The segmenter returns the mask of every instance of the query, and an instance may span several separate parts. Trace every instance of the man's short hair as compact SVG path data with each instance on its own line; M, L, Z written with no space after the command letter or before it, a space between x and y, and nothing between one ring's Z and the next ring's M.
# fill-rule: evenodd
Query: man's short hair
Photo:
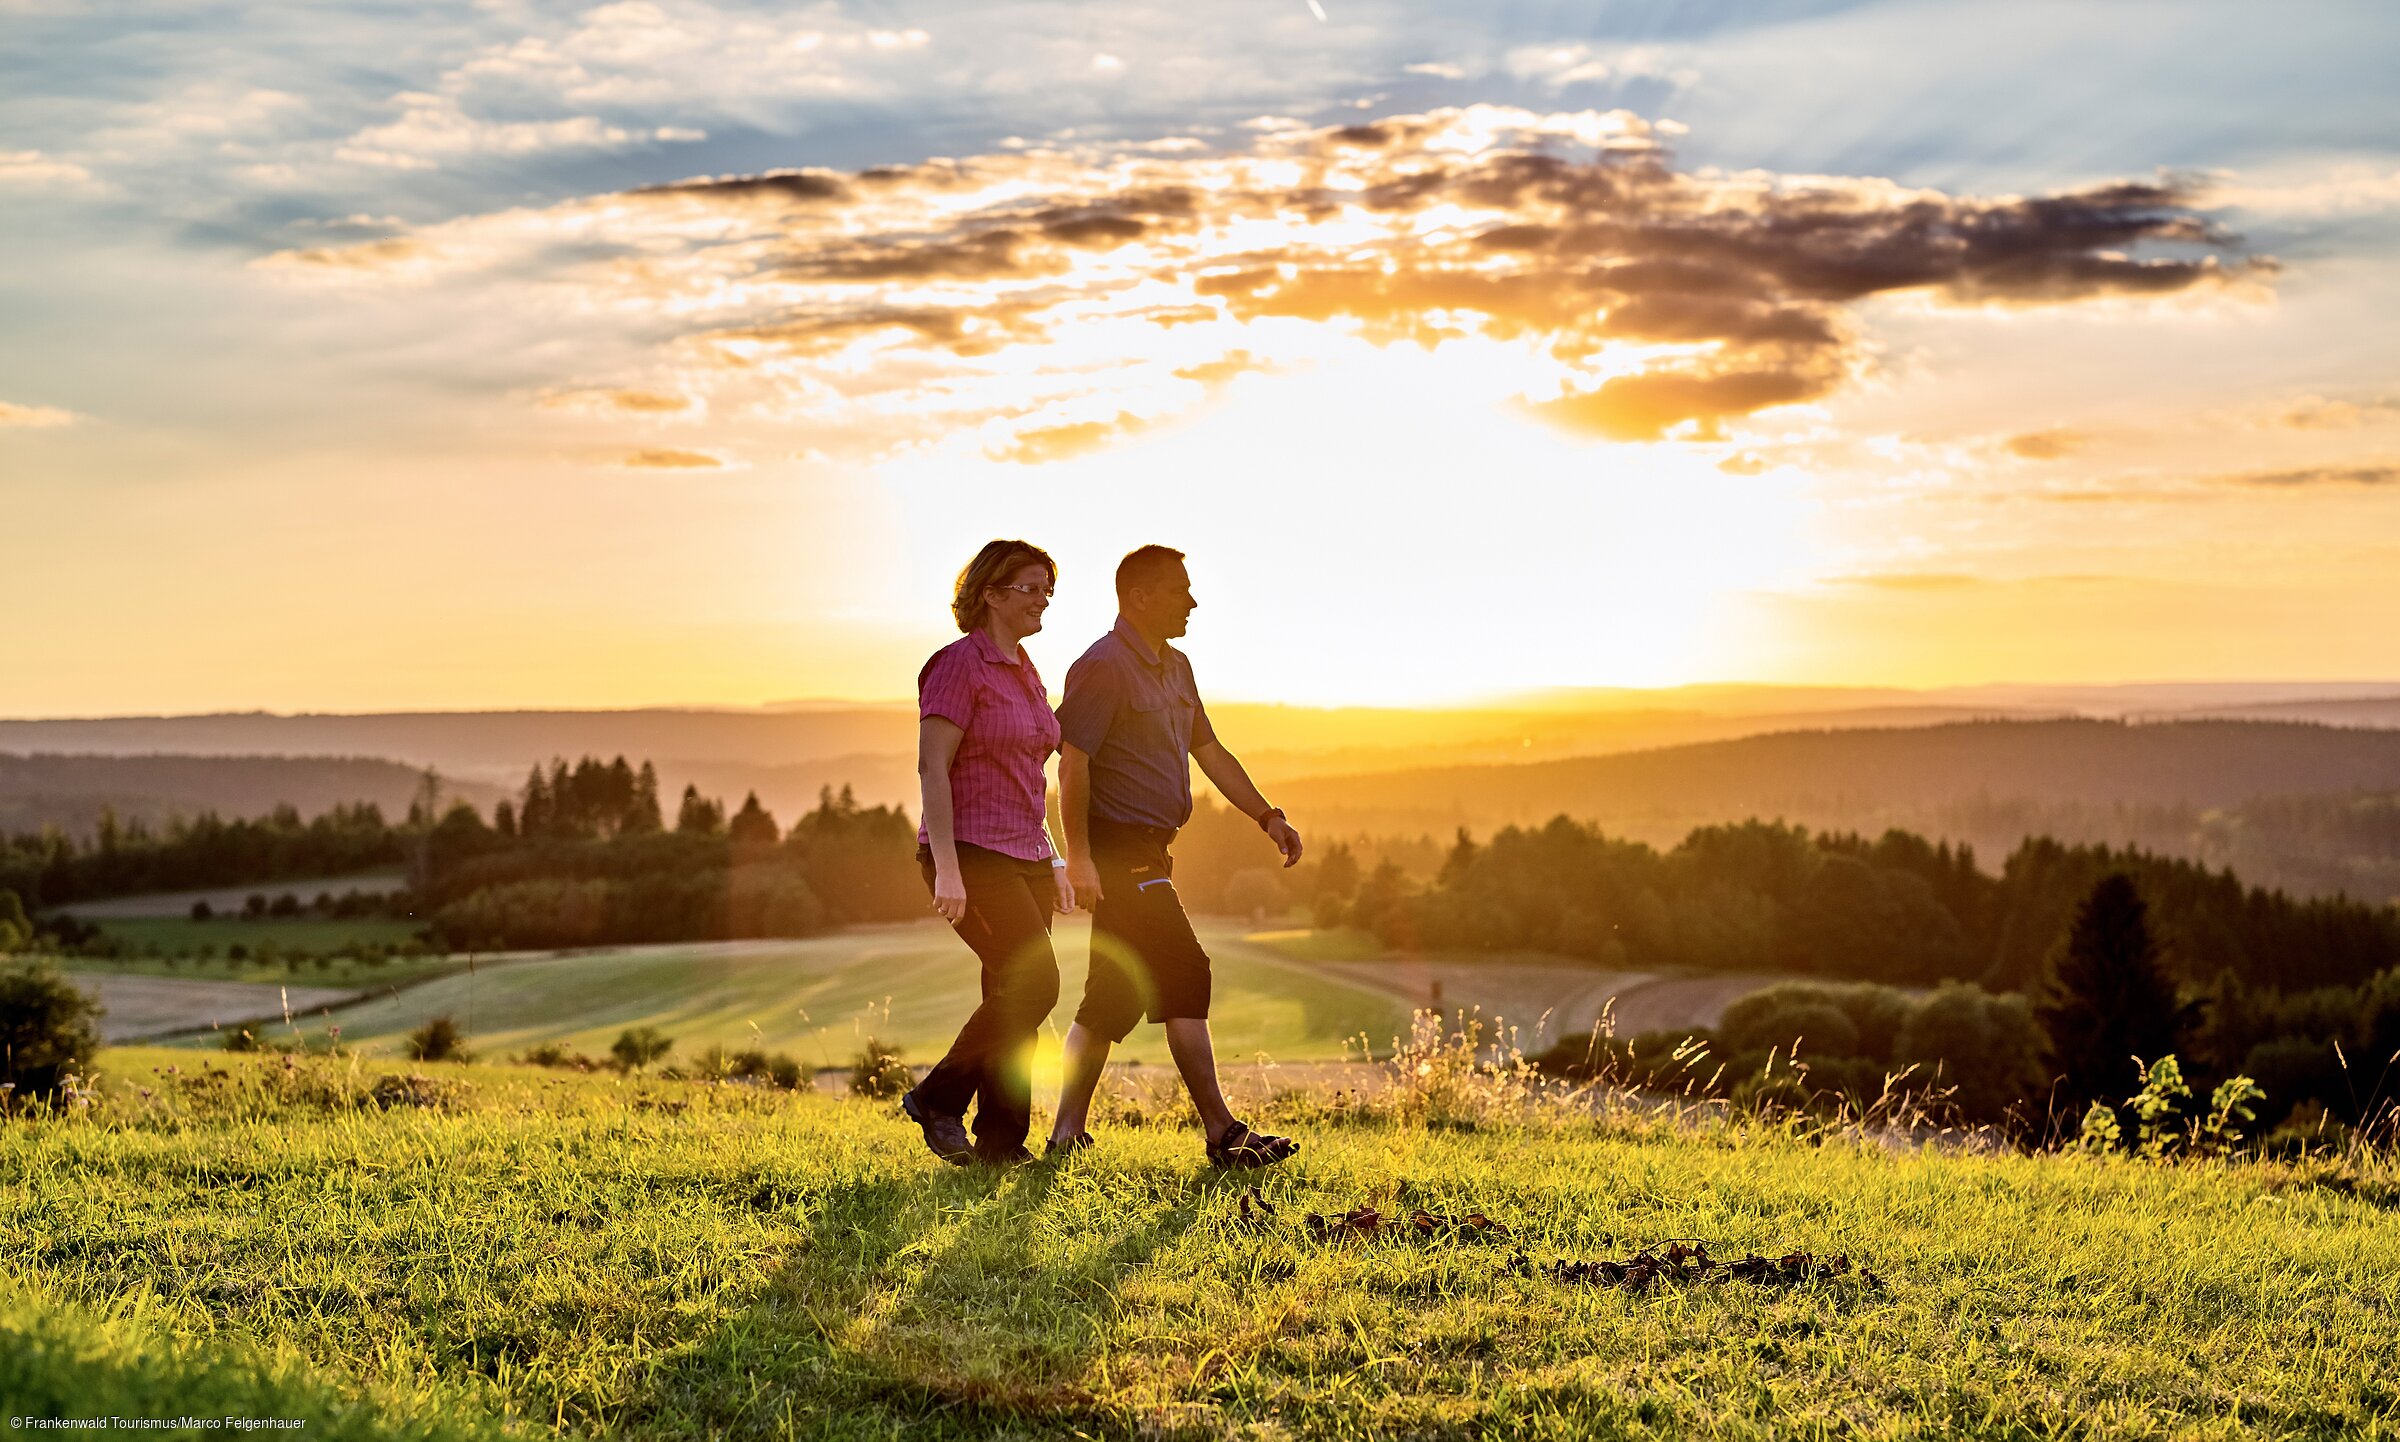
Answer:
M1121 605L1133 589L1157 587L1166 580L1172 568L1185 559L1185 553L1166 546L1153 544L1140 547L1126 555L1115 572L1115 589Z

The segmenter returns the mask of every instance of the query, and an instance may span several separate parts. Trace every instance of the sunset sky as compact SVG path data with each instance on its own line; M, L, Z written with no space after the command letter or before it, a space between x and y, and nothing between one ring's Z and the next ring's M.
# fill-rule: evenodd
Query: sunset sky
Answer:
M1060 557L1061 595L1032 651L1053 681L1110 616L1114 559L1149 540L1187 549L1201 605L1187 646L1212 694L1316 703L1449 701L1551 686L1743 681L1882 684L2181 679L2400 679L2400 7L2349 3L1360 3L1092 3L607 4L0 0L0 502L13 618L0 715L621 705L901 697L947 625L948 578L984 538L1023 534Z

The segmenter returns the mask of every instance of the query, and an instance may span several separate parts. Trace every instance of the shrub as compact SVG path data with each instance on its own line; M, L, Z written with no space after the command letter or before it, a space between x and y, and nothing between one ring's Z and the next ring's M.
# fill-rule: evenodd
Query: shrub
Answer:
M269 915L278 918L288 918L298 915L302 907L296 895L288 892L277 896L269 908Z
M1798 1041L1810 1056L1845 1057L1859 1054L1859 1028L1822 988L1777 985L1743 998L1728 1007L1718 1030L1730 1049L1737 1054L1777 1050L1789 1055Z
M2000 1122L2021 1103L2028 1117L2042 1097L2047 1078L2040 1061L2045 1038L2021 995L1994 995L1967 984L1950 981L1919 1003L1893 1043L1893 1070L1914 1064L1917 1069L1907 1083L1913 1090L1937 1086L1952 1088L1950 1100L1966 1118L1979 1122Z
M207 922L214 918L214 909L206 899L201 899L193 902L189 913L191 921L200 922Z
M466 1047L464 1036L451 1016L444 1014L433 1018L409 1034L405 1043L405 1052L410 1059L424 1061L470 1061L473 1053Z
M258 1051L260 1047L259 1041L253 1033L246 1028L237 1028L223 1033L222 1050L232 1053L249 1053Z
M0 972L0 1082L12 1084L14 1096L48 1099L56 1094L70 1077L87 1074L101 1043L95 1023L100 1005L52 965L19 964Z
M886 1100L898 1098L915 1085L913 1071L901 1059L901 1051L870 1036L851 1067L850 1088L854 1095L871 1099Z
M628 1071L642 1069L666 1055L674 1045L673 1039L651 1025L624 1030L611 1046L611 1055Z
M754 1047L734 1054L728 1059L726 1075L788 1090L799 1089L813 1082L813 1070L786 1054L778 1053L771 1055L759 1048Z
M34 928L15 890L0 889L0 955L20 950L30 945L34 935Z

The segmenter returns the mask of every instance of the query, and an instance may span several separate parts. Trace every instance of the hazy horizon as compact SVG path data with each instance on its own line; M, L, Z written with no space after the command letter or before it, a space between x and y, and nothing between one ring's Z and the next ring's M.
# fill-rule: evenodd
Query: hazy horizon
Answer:
M2133 707L2178 703L2198 708L2305 701L2400 699L2400 673L2390 679L2264 680L2245 678L2178 678L2080 683L1995 681L1959 686L1907 687L1832 683L1717 681L1655 687L1554 687L1420 703L1320 703L1225 694L1210 697L1212 706L1321 712L1364 711L1403 714L1538 713L1586 709L1597 712L1640 711L1681 698L1687 710L1706 698L1753 697L1760 703L1785 698L1796 712L1874 707L1874 697L1957 704L1976 697L2036 710L2047 695L2081 698L2058 705L2118 703ZM592 715L641 712L747 714L905 710L915 708L913 695L880 697L783 697L757 702L656 702L609 705L530 704L503 706L452 705L356 710L304 706L286 709L259 706L198 711L15 713L0 715L0 722L142 721L253 717L284 719L431 716ZM1054 695L1064 672L1049 678Z

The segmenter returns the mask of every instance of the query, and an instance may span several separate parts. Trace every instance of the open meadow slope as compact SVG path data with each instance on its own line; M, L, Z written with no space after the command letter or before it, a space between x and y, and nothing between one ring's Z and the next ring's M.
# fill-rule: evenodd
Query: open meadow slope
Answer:
M473 1046L487 1057L549 1042L600 1056L626 1027L652 1025L674 1038L678 1057L715 1045L787 1051L809 1065L847 1064L867 1035L900 1047L908 1061L935 1061L977 1002L980 972L972 955L945 926L928 922L858 928L813 939L630 947L580 955L516 958L444 976L329 1015L301 1019L301 1030L312 1038L339 1024L343 1042L374 1053L397 1054L408 1031L445 1014L467 1029ZM1214 1019L1221 1053L1230 1060L1316 1061L1338 1058L1362 1031L1380 1048L1407 1027L1408 1002L1386 988L1336 976L1211 928L1206 937L1215 959ZM1061 917L1054 937L1063 980L1053 1028L1062 1032L1080 1000L1088 953L1088 919ZM1169 1060L1159 1028L1142 1027L1118 1053L1121 1058L1159 1064Z
M82 1116L0 1125L0 1411L39 1415L220 1413L309 1417L308 1436L559 1434L653 1438L2142 1437L2390 1438L2400 1426L2400 1196L2385 1162L2180 1164L1891 1148L1744 1126L1565 1108L1441 1129L1321 1103L1285 1110L1306 1148L1292 1164L1259 1176L1212 1172L1176 1110L1103 1119L1096 1152L1008 1173L940 1167L887 1107L828 1097L484 1067L426 1067L419 1082L382 1077L374 1064L112 1052L108 1095ZM1704 1240L1718 1259L1803 1251L1852 1266L1619 1285L1562 1279L1554 1261L1622 1257L1676 1238ZM1301 1219L1365 1205L1457 1221L1479 1211L1510 1231L1403 1224L1318 1238Z

